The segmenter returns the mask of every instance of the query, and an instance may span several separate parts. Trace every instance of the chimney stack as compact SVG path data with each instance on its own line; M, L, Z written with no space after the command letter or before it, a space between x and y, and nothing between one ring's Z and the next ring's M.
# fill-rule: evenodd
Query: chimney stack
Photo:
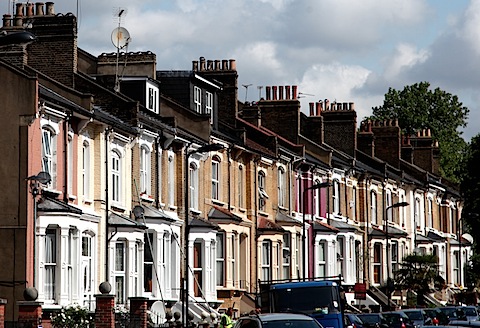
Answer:
M348 103L339 103L333 102L331 107L329 107L329 102L327 98L325 101L325 109L319 113L323 116L324 133L324 137L323 139L325 143L346 153L354 157L357 146L356 130L357 116L355 111L349 109Z

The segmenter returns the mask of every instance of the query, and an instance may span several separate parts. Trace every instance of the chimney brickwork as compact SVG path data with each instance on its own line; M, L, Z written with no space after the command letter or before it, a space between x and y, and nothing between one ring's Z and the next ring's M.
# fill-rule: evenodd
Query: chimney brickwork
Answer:
M424 129L419 131L418 131L416 135L409 138L413 150L411 158L411 162L421 168L427 171L435 174L439 174L439 152L438 145L432 138L430 129Z
M374 157L375 151L375 145L374 141L375 139L374 135L372 131L372 123L369 119L368 121L364 121L360 124L360 128L357 137L357 149L371 157Z
M335 102L331 103L326 99L323 104L317 101L314 111L315 116L320 116L323 118L324 134L323 141L327 144L346 153L351 156L355 156L355 151L357 147L356 129L357 117L353 102L346 103L339 103Z
M203 56L197 61L192 61L192 70L196 73L208 79L214 79L222 83L222 89L218 94L218 119L234 128L236 123L235 121L238 115L238 106L237 102L238 96L238 74L236 68L236 61L233 59L225 60L206 60Z

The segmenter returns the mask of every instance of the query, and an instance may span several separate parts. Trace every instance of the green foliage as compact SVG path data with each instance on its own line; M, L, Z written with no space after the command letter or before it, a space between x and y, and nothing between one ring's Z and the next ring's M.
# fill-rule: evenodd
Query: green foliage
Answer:
M480 135L474 136L468 146L468 150L466 153L465 163L463 167L463 171L461 185L461 189L465 204L465 206L462 212L462 216L469 232L480 231L480 170L477 169L480 162ZM480 244L475 238L474 242L474 246L477 252L480 253ZM477 233L472 233L472 236L476 237ZM480 270L480 263L478 268Z
M70 307L62 308L60 312L52 314L51 321L52 327L57 328L86 328L94 326L94 321L87 309L83 308L79 306L74 306Z
M437 256L429 254L425 255L411 254L405 257L400 265L400 269L394 272L396 286L402 289L412 290L417 292L421 292L425 293L431 290L434 286L438 286L441 281L438 272L438 260Z
M464 153L466 147L466 143L462 137L459 128L466 127L469 110L459 101L457 96L446 92L438 88L431 90L429 82L423 82L404 87L404 89L400 91L390 88L385 96L383 105L378 107L373 107L373 114L369 119L398 119L399 125L405 135L410 135L424 129L430 129L433 139L439 142L440 160L440 169L443 176L454 182L458 182L459 169Z

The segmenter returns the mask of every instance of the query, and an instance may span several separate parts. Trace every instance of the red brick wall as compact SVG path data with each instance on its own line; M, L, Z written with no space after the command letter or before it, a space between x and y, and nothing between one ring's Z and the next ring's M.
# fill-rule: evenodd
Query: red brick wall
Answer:
M4 328L5 326L4 321L5 323L5 306L7 302L7 300L5 299L0 299L0 328Z
M115 328L115 317L114 310L115 300L114 295L108 295L100 294L95 296L96 300L95 321L95 328Z
M148 319L147 316L147 300L149 299L142 297L131 297L133 298L129 298L130 302L130 319L134 321L136 323L135 327L144 328L146 328Z
M42 302L28 301L18 301L18 322L22 325L26 326L26 327L30 326L34 327L39 325L41 321L42 313Z

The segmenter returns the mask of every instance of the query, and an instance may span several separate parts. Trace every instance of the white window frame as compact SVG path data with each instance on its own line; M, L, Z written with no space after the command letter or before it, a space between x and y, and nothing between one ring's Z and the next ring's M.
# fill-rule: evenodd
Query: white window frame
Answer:
M352 214L351 219L354 221L356 221L357 213L356 214L357 208L357 190L356 186L353 186L352 189L352 198L350 203L351 211Z
M285 279L289 279L291 274L291 234L288 232L283 235L282 252L282 278Z
M148 85L147 88L147 102L146 107L150 110L158 114L158 88Z
M202 100L201 96L202 92L200 87L194 86L194 101L195 111L198 113L202 113Z
M144 258L143 263L144 267L143 282L143 292L151 294L153 290L154 279L156 278L154 264L155 266L155 256L156 252L154 251L156 246L156 234L154 230L149 230L144 233L144 252L143 254Z
M327 243L325 240L321 240L318 244L317 261L317 272L316 277L322 277L327 276L327 261L328 257L327 252Z
M43 126L42 131L42 171L49 173L51 178L51 182L47 186L51 188L56 188L57 166L57 135L54 129L48 126Z
M231 265L230 264L231 270L231 275L233 286L236 286L237 272L237 266L236 255L238 247L237 244L237 235L234 233L232 233L231 238Z
M393 276L398 269L399 257L399 249L398 242L396 241L392 241L390 245L390 267L392 271L391 273L390 271L390 275Z
M380 243L374 243L373 247L373 251L372 264L373 264L372 279L374 284L379 284L382 282L383 278L383 261L382 244ZM375 253L377 249L378 250L378 254L379 258L377 263L375 260ZM378 269L378 281L375 280L375 269Z
M433 199L430 197L428 197L427 200L427 225L429 228L433 228Z
M116 241L114 244L114 262L113 273L114 291L117 304L126 304L126 295L128 282L127 275L127 259L128 249L126 241ZM122 280L123 282L122 284L118 283Z
M212 190L211 191L211 195L212 199L216 200L220 200L220 188L221 182L220 184L221 172L221 162L219 157L215 155L212 159L211 166L212 170L211 185Z
M371 190L370 193L370 218L372 223L377 225L378 224L377 217L377 192L376 194L375 190Z
M168 157L168 202L171 208L175 206L175 159L174 154L173 152L169 152Z
M69 133L68 135L67 142L68 164L67 162L68 174L68 195L70 196L74 195L73 190L73 177L74 173L73 162L74 164L73 155L73 134Z
M338 236L336 242L336 256L337 270L336 274L339 275L345 276L345 266L346 260L345 262L346 254L346 238L343 236Z
M95 240L91 233L87 232L83 232L81 238L82 238L81 243L82 248L81 250L82 272L82 286L84 306L90 309L90 305L93 301L95 292L95 273L94 275L95 270L94 263L95 265L94 251L92 250L96 249L94 244Z
M86 139L83 143L82 150L82 192L84 200L90 200L90 185L91 181L90 176L90 170L91 166L90 161L90 144Z
M393 203L392 196L392 192L390 189L386 189L386 197L385 195L386 207L384 208L389 208ZM393 222L393 209L389 211L388 210L386 214L387 216L387 221L389 222Z
M258 207L260 211L265 211L266 209L266 201L269 197L265 189L266 187L266 175L264 171L260 170L257 175L258 183Z
M221 287L225 287L225 234L224 232L220 232L216 234L216 286Z
M262 241L262 247L261 268L261 273L262 281L271 281L272 279L272 241L270 240L266 240Z
M333 182L332 194L333 208L333 213L335 214L339 214L340 212L340 183L338 179L334 179Z
M414 204L414 220L415 224L414 231L416 231L421 228L421 224L420 207L421 205L419 197L415 197Z
M141 145L140 148L140 193L151 197L151 152L149 148L145 145Z
M122 199L122 166L121 155L117 150L112 150L111 155L111 168L112 190L112 202L115 203L120 204Z
M192 161L189 164L189 197L189 203L190 209L197 210L198 210L199 202L199 178L198 174L199 170L198 165L196 162Z
M321 216L320 209L321 193L321 189L318 188L313 190L313 195L312 199L313 205L313 215L317 217L319 217ZM318 185L322 182L318 179L315 179L314 184L314 185Z
M243 209L244 205L244 169L243 165L239 165L238 168L238 206Z
M59 232L57 228L48 228L45 230L44 245L44 262L43 264L44 268L43 283L42 283L44 290L44 301L47 303L52 304L56 303L57 299L57 291L56 286L57 272L59 268L58 264L59 256Z
M213 93L206 91L206 97L205 110L205 114L209 114L210 116L210 123L213 123Z
M278 167L278 206L284 208L286 204L285 202L286 198L286 191L287 193L286 186L286 173L285 168L281 167Z

